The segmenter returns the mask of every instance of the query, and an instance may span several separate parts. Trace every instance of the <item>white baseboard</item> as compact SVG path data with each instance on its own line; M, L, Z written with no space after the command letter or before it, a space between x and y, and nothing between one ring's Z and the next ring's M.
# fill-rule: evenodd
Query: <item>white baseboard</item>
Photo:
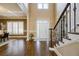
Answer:
M56 49L49 47L50 52L51 51L54 51Z

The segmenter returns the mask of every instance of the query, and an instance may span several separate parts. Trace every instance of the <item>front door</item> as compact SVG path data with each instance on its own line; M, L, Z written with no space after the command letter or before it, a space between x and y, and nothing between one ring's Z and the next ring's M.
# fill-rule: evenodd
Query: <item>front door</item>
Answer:
M46 20L37 20L37 40L43 41L44 39L46 42L49 38L49 22Z

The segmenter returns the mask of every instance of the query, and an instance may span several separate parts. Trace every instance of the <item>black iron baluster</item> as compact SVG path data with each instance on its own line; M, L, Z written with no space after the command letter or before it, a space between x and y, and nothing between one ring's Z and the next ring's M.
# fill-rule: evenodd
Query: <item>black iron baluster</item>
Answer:
M63 16L63 26L62 24L63 28L63 39L65 35L65 16Z
M50 47L52 47L52 28L48 29L50 30Z
M69 10L69 26L70 28L69 27L71 33L71 5L70 3Z
M1 44L1 40L0 38L0 42Z
M63 42L62 33L62 24L63 26L62 22L62 18L61 20L61 42Z
M74 3L74 10L73 8L74 12L74 32L76 32L76 3Z
M66 39L68 39L67 32L68 34L68 14L66 9Z

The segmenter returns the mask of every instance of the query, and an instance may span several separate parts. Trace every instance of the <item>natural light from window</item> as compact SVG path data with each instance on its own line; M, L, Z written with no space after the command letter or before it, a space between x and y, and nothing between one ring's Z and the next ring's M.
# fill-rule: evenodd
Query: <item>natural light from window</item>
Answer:
M7 32L9 32L9 34L14 35L16 35L23 34L24 30L23 23L23 21L8 21L7 24Z
M48 3L38 3L37 6L38 9L48 9Z

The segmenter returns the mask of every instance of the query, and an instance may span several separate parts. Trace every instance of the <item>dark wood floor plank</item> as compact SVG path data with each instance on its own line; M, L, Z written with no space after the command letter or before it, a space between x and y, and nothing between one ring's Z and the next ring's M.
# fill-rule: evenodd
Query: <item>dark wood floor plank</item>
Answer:
M50 51L48 49L49 48L49 45L48 44L50 43L48 41L26 41L22 39L22 40L14 40L7 45L0 48L0 56L50 56L54 54L50 53ZM55 55L55 54L54 55Z

